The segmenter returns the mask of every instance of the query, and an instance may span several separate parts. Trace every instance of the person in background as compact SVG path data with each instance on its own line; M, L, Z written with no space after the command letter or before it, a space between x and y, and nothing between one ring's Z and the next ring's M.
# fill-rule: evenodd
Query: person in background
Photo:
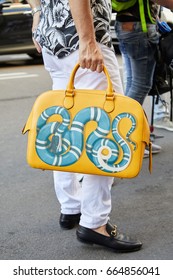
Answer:
M167 93L164 94L160 96L159 97L158 103L155 103L154 112L154 122L153 124L154 128L167 130L168 131L173 132L173 123L170 119L170 111L169 109L170 105L167 99Z
M122 56L123 63L124 67L125 87L125 95L126 95L138 101L142 106L145 99L152 87L153 83L153 78L156 62L157 47L158 45L160 35L157 31L156 24L151 22L147 12L147 5L145 0L144 3L144 9L146 12L147 32L143 32L142 27L140 16L139 6L139 2L138 1L131 7L123 11L117 13L115 24L115 30L117 37L119 41L119 46ZM150 11L152 18L156 20L159 10L159 6L154 2L149 0ZM160 145L152 144L152 153L159 153L161 149ZM145 153L145 157L149 156L149 152L146 148Z
M154 108L154 128L156 128L163 129L168 131L173 132L173 123L170 119L170 109L171 103L170 105L168 94L170 95L170 87L169 82L170 76L169 78L167 67L162 62L159 68L158 74L161 74L161 78L163 79L163 84L167 89L164 94L160 95L159 96L158 101L155 97L156 100ZM171 30L172 28L173 30L173 13L171 10L161 6L159 20L161 22L167 23ZM159 32L162 34L162 31Z
M67 85L72 70L78 61L80 65L75 77L75 88L99 89L102 90L107 88L107 81L103 71L103 65L105 65L110 74L114 89L119 93L123 92L117 60L112 46L109 28L111 17L111 1L97 0L56 0L52 1L48 0L28 0L32 10L33 18L32 33L33 31L33 40L38 51L42 53L45 67L48 71L52 79L53 89L65 89ZM62 172L54 171L54 184L56 194L61 206L61 213L59 221L61 228L66 229L70 229L79 223L79 226L76 232L78 240L87 243L94 243L112 249L116 252L130 252L140 250L142 246L141 242L126 235L118 231L116 226L113 226L110 222L109 217L112 205L111 200L111 188L113 181L113 177L90 175L83 175L82 188L74 173Z

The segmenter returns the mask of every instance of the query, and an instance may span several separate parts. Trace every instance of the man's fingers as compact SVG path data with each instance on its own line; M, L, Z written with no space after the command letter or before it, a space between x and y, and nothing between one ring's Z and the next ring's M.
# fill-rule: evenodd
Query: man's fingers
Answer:
M101 73L103 70L103 63L101 63L97 65L96 71L99 73Z
M90 60L86 61L85 59L84 61L80 62L80 67L84 69L85 68L92 70L90 71L95 71L99 72L99 73L103 71L103 63L102 59L100 62L100 60L96 62L97 61L93 61L93 62Z
M42 50L40 46L34 38L33 37L33 41L36 48L39 54L40 52L41 54Z

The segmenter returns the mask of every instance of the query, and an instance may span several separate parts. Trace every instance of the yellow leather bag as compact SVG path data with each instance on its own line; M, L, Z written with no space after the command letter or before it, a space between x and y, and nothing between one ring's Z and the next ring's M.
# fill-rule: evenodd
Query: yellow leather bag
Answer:
M27 160L29 165L34 168L49 170L56 170L88 174L93 174L118 177L123 178L131 178L137 176L141 169L145 147L150 144L150 134L149 125L142 107L137 101L123 95L114 92L108 71L104 66L104 72L107 78L108 85L106 90L98 90L74 89L74 77L79 66L77 63L72 72L66 90L52 90L41 94L36 100L26 124L23 130L23 134L28 132Z

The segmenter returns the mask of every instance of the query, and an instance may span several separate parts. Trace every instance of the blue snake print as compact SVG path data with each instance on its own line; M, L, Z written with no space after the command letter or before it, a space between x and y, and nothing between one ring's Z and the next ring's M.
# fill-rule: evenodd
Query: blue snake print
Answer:
M52 106L43 112L38 119L37 125L36 148L37 153L41 160L50 165L57 166L68 166L73 164L78 161L84 149L84 144L85 144L86 152L89 159L95 166L103 171L111 173L119 172L127 168L131 160L132 152L129 143L132 145L134 150L136 149L136 144L130 138L130 136L136 127L136 120L130 113L122 113L116 116L112 122L112 127L108 114L102 109L95 107L91 107L85 108L78 112L72 122L71 127L69 130L70 120L70 115L67 109L60 106ZM126 135L126 139L124 140L118 131L119 122L124 118L128 118L132 124L130 129ZM90 134L86 140L86 144L84 142L84 127L89 121L94 121L98 124L96 129ZM47 122L49 118L56 114L62 118L62 122ZM118 159L121 147L123 156L119 163L115 163ZM114 140L107 138L107 137L111 129Z

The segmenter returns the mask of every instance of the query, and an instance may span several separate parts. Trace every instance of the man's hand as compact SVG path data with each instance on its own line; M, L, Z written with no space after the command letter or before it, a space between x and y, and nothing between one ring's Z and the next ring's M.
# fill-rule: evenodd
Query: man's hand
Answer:
M38 12L34 14L33 17L32 34L33 32L33 35L38 26L40 19L40 12ZM42 51L40 46L34 38L35 37L32 37L34 44L38 52L41 53L41 51Z
M95 41L90 43L84 42L81 39L81 42L79 44L79 63L81 67L82 68L86 68L92 70L90 71L95 71L99 72L99 73L103 71L103 65L104 61L103 60L103 56L99 46Z

